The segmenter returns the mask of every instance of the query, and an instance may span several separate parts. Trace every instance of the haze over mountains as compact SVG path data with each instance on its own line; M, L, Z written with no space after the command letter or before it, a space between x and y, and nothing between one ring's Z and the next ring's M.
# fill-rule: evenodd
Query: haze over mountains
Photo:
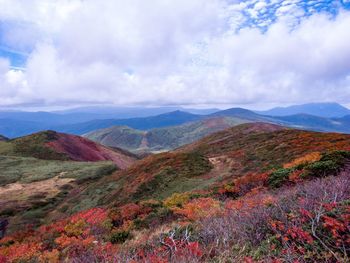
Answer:
M337 103L311 103L307 104L295 105L287 107L279 107L273 108L269 110L263 111L255 111L258 113L263 115L276 116L285 116L299 114L307 114L316 116L321 117L330 118L339 117L337 118L343 117L350 114L350 110L347 108Z
M350 126L349 117L346 117L350 110L336 103L314 103L284 108L276 108L269 111L259 112L255 112L240 108L235 108L224 110L215 111L215 109L201 110L194 110L170 111L175 108L123 108L85 108L60 112L0 112L0 134L12 138L26 135L43 130L52 130L80 135L85 134L100 129L108 128L114 126L127 126L134 129L143 130L147 130L179 125L190 122L216 117L233 117L248 121L260 121L274 123L288 126L321 131L333 131L350 133ZM134 116L131 118L124 118L127 116Z

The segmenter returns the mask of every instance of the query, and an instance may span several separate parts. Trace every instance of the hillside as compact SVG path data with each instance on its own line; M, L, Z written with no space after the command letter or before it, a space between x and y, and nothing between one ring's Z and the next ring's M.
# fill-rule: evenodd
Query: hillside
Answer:
M0 145L0 155L11 155L23 157L32 157L40 159L51 160L89 161L93 162L102 161L112 161L121 169L127 168L132 163L136 160L136 157L131 154L117 148L113 149L103 146L82 137L50 131L45 131L22 137L9 141Z
M164 198L177 191L203 190L245 174L264 172L277 167L281 167L286 163L290 162L299 157L315 152L323 152L331 150L350 150L350 135L310 132L285 128L280 126L262 123L243 124L208 136L198 141L180 148L174 152L165 153L149 157L138 162L129 169L116 174L113 180L117 187L106 199L106 203L114 199L120 201L125 198L130 201L133 197L132 193L143 192L147 189L153 189L151 197L156 197L158 192L160 197ZM210 171L195 176L191 173L183 177L181 173L188 170L193 170L197 165L211 167Z
M62 203L66 196L82 187L86 187L100 178L106 176L119 169L125 169L137 160L135 156L123 150L108 148L78 136L59 133L52 131L46 131L0 143L0 216L8 215L12 217L11 228L15 228L24 223L37 225L42 223L49 218L50 213L57 213L57 206ZM74 211L74 207L82 204L69 204L68 207Z
M67 193L47 218L48 222L54 219L56 223L37 229L33 238L32 232L11 235L0 241L0 255L11 260L31 260L40 257L83 262L95 261L106 262L110 259L125 262L144 262L151 259L155 262L261 262L297 260L301 262L313 262L326 258L331 262L345 262L349 254L349 224L350 136L345 134L311 132L284 128L276 125L263 123L244 124L218 132L171 152L153 155L134 163L130 168L97 178L88 184L78 185L75 190ZM30 250L26 253L13 253L25 247ZM34 244L49 244L40 247Z
M135 153L164 151L171 150L189 143L191 143L205 136L218 131L226 129L233 126L247 122L248 121L237 118L223 117L217 117L213 118L207 119L177 126L173 126L165 128L154 129L147 131L136 130L125 126L116 126L91 132L82 136L106 146L122 148Z
M113 162L81 162L50 160L42 160L30 157L0 156L0 218L5 217L11 218L10 229L17 229L25 224L28 224L37 226L47 221L50 213L55 212L57 208L63 201L67 195L70 195L80 187L85 187L100 178L109 175L118 169ZM80 204L70 204L66 207L71 209Z
M231 108L229 109L223 110L210 114L210 116L230 117L236 117L252 121L263 121L268 122L268 121L270 118L266 116L261 115L249 110L241 108Z

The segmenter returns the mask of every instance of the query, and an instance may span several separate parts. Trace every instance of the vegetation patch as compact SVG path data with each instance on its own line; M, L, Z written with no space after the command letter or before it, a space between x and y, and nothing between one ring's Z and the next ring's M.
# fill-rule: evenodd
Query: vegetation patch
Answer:
M159 172L154 175L152 179L141 184L133 195L133 200L139 200L149 198L161 199L167 197L176 192L184 192L192 189L198 182L195 178L208 172L213 168L207 158L197 153L190 153L188 154L181 154L180 158L174 159L170 166L162 168Z
M305 177L311 176L318 177L324 177L328 175L334 175L340 172L341 170L346 164L350 159L350 152L348 151L334 151L330 152L324 153L319 161L312 163L306 166L305 167L305 171L303 175Z
M72 178L77 180L77 182L82 182L91 179L95 179L110 174L116 170L116 166L111 162L90 162L86 163L82 162L64 161L56 161L42 160L34 158L7 156L0 156L0 187L8 184L17 182L22 183L28 183L40 181L59 176L63 178Z
M69 159L67 155L63 153L59 153L47 146L46 147L46 143L57 139L57 133L53 131L46 131L23 137L11 141L15 155L19 156L28 157L34 157L39 159L52 160L67 160Z
M112 244L120 244L125 242L126 240L131 238L131 235L129 231L118 231L111 234L110 240Z
M273 188L277 188L287 181L288 181L289 175L295 170L291 168L281 168L271 173L268 179L268 185Z

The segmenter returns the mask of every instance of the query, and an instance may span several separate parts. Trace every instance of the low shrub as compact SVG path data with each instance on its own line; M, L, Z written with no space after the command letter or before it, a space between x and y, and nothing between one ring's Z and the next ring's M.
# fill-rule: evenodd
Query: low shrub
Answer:
M310 164L305 167L304 177L310 176L319 177L324 177L330 175L334 175L340 172L340 171L344 166L346 163L350 158L350 152L348 151L334 151L332 152L324 153L319 161Z
M316 162L307 166L305 169L305 171L303 177L311 176L320 177L324 177L330 174L335 174L339 169L339 167L336 162L329 160L327 161L322 161Z
M277 188L281 186L282 184L288 180L289 176L294 170L295 169L289 168L282 168L272 172L269 176L268 181L268 185L273 188Z
M110 237L110 242L113 244L119 244L123 243L127 240L131 238L131 235L129 231L116 231L118 232L113 232Z

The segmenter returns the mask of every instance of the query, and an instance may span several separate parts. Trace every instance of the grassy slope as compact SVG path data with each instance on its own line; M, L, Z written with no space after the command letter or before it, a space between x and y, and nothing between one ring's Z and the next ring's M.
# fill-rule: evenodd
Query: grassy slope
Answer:
M103 177L110 174L116 170L116 166L111 162L99 162L93 163L50 160L42 160L30 157L0 156L0 215L7 215L11 216L12 227L15 228L17 223L38 224L47 219L48 214L58 212L59 205L64 202L65 198L81 187L92 183L99 178Z
M196 153L183 153L179 154L167 153L162 153L140 160L127 170L118 172L110 176L105 177L98 181L81 190L80 194L71 197L69 203L81 204L86 208L94 207L90 205L104 205L121 204L126 202L135 201L152 198L160 200L169 196L176 192L181 192L206 188L211 182L204 180L202 176L208 173L213 168L208 159Z
M36 158L26 157L0 156L0 187L8 184L17 182L22 183L30 183L48 179L60 175L64 178L72 178L78 180L83 180L89 178L93 178L97 177L101 174L107 174L116 169L115 165L111 162L83 163L85 162L59 161L41 160Z
M176 192L210 189L225 182L249 173L269 171L308 153L317 151L321 152L333 150L350 150L350 136L341 134L321 133L287 129L275 125L258 123L259 124L244 124L209 136L199 141L181 148L174 152L158 154L146 158L136 163L127 170L118 172L112 176L103 178L93 186L85 190L90 199L99 204L110 204L114 202L120 204L124 202L150 198L163 199ZM79 202L78 196L75 202Z
M240 165L236 166L237 170L233 172L238 174L245 171L252 171L279 166L296 158L311 152L320 151L320 152L334 150L350 150L350 135L334 133L322 133L282 128L274 125L261 123L259 124L246 124L223 131L212 135L190 145L188 145L178 150L180 152L187 152L196 151L208 157L219 156L223 156L238 161Z
M84 135L87 138L107 146L118 147L137 153L142 152L155 152L171 150L183 145L193 142L208 135L221 130L247 122L247 121L238 118L220 117L214 118L188 123L183 125L164 128L154 129L147 132L137 130L123 126L117 126L105 129L94 131Z
M137 150L140 146L146 132L133 129L126 126L114 126L109 128L97 130L84 135L84 137L107 146L114 147L119 147L128 150Z

